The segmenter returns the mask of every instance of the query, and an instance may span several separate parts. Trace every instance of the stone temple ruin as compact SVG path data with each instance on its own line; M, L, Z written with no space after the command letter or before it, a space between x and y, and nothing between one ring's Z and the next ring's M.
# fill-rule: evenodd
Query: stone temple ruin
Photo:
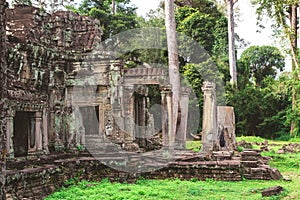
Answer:
M155 171L132 174L127 172L115 170L99 162L88 153L80 149L86 145L98 142L95 136L107 138L128 152L141 152L169 146L172 134L167 127L172 127L171 114L172 93L162 68L142 68L124 69L121 60L112 59L104 54L91 54L92 50L101 40L101 22L69 11L61 11L49 14L31 6L18 5L13 9L6 9L6 22L2 18L1 41L7 48L6 60L1 60L1 66L6 65L5 76L7 80L6 139L5 155L6 159L6 198L19 198L45 196L64 183L67 179L76 177L89 180L100 180L105 177L113 180L128 181L135 180L139 175L148 178L166 178L175 177L183 179L197 178L201 180L212 178L219 180L240 180L244 177L251 179L278 179L281 175L267 165L267 160L255 151L245 151L241 154L237 154L236 149L233 107L217 107L216 102L215 87L213 83L205 82L203 87L204 97L203 129L202 136L202 151L198 153L182 150L175 160ZM149 102L147 85L157 85L161 93L162 119L161 137L156 144L148 138L154 131L154 121L149 109ZM190 90L182 87L180 130L176 136L176 142L184 143L186 139L189 95ZM86 83L87 77L92 77L91 81ZM45 185L40 185L41 180Z

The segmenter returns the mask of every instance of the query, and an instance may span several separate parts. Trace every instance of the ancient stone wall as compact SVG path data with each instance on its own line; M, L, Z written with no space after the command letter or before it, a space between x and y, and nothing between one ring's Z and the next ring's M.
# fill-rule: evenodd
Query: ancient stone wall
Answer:
M46 153L50 150L63 150L76 147L79 143L79 137L75 137L74 132L70 124L72 112L72 106L67 104L67 88L74 86L67 81L74 80L76 76L77 64L81 69L82 63L86 57L101 40L101 31L99 21L67 11L59 11L52 14L51 15L35 7L22 5L16 5L14 9L6 9L7 19L6 31L8 36L8 72L9 82L8 89L9 99L8 126L11 128L6 132L9 139L8 155L14 155L14 146L13 135L16 130L22 128L15 124L26 123L32 123L23 128L30 128L34 133L27 133L32 135L28 142L33 141L32 148L33 151L38 150ZM26 121L16 121L17 116L24 116L30 118ZM25 142L23 146L26 152L27 145ZM35 131L31 127L36 126Z
M0 199L5 199L4 194L5 196L5 186L4 188L5 180L5 170L6 164L5 160L6 154L6 110L7 98L6 93L7 95L6 83L7 85L6 79L6 71L7 67L6 62L6 38L5 25L6 21L5 10L7 6L7 5L6 1L1 1L0 4L0 148L1 152L0 159Z

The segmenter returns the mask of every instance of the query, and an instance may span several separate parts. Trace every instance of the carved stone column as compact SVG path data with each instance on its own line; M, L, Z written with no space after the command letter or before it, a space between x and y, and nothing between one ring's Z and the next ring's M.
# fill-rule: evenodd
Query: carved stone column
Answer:
M219 150L219 147L217 135L217 114L216 93L215 95L216 88L215 83L209 82L204 82L202 89L204 93L203 117L202 132L202 146L201 153L206 154L208 154L212 152L212 151Z
M116 126L117 125L119 129L124 130L124 118L122 116L122 111L120 103L119 104L118 100L115 100L112 106L113 115L115 122Z
M164 87L161 92L162 100L162 132L163 142L163 146L167 147L174 146L175 138L175 136L172 127L172 118L173 120L172 111L172 92L170 87Z
M185 145L187 130L188 110L189 108L189 97L191 90L189 87L183 87L181 93L181 98L180 107L181 111L180 116L180 125L176 136L176 140L178 143L180 147L185 148Z
M15 111L11 110L10 109L7 113L7 119L6 117L7 123L7 127L6 134L7 132L6 139L7 137L6 147L7 157L13 158L14 156L13 140L14 126L14 121Z
M125 138L126 142L133 142L133 141L135 137L134 128L135 130L134 117L134 95L133 97L134 86L132 85L126 85L128 86L123 86L123 104L125 121L124 126L125 126L125 130L129 135L129 136Z
M35 115L35 138L36 146L36 150L40 152L44 149L43 148L42 143L43 145L42 138L42 133L41 129L42 121L42 112L36 112Z
M42 129L42 135L43 145L42 143L44 153L48 154L49 153L48 142L48 113L46 107L43 111L42 124L43 122Z
M29 129L27 133L28 133L28 153L32 155L33 153L34 155L37 149L36 140L37 139L36 136L36 132L35 117L31 116L30 117L30 122L29 120L30 126L27 128Z
M104 105L102 101L99 105L99 117L98 115L99 119L99 135L102 136L100 137L105 136L105 114Z

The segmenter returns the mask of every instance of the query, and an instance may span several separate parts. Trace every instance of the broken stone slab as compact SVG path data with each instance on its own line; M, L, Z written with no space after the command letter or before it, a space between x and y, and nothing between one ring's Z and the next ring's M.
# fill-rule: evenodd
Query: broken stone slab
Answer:
M283 190L283 187L279 186L274 186L276 187L273 187L266 189L262 191L262 195L263 197L267 196L271 196L280 194Z
M220 150L225 150L232 151L237 149L237 145L235 131L235 119L234 108L229 106L219 106L217 107L218 129L218 136L219 140Z
M278 180L282 179L282 176L278 169L274 168L268 168L267 170L273 180Z
M277 154L284 154L285 153L283 149L279 149L277 152Z
M261 174L267 171L268 170L264 168L260 168L256 167L257 168L250 168L250 174Z
M257 151L248 150L244 150L241 154L243 156L258 156L259 155Z
M231 152L229 151L215 151L211 153L214 155L212 156L220 156L229 157L227 156L231 157L233 153L231 150Z

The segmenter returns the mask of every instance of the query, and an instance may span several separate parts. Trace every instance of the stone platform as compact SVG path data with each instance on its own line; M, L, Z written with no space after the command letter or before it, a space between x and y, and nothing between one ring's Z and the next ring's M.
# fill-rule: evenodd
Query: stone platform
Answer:
M63 186L66 181L72 178L80 180L99 181L106 178L112 181L134 183L138 178L143 177L147 179L167 179L178 178L182 180L186 180L195 179L204 181L208 179L231 181L240 181L243 179L256 179L263 180L280 179L281 176L277 169L272 169L267 165L269 158L260 156L259 152L253 151L245 151L238 155L234 155L228 152L213 152L212 157L207 158L198 153L184 150L180 154L176 159L160 167L156 166L156 170L144 172L131 173L117 170L101 163L110 160L112 155L103 156L101 162L97 158L93 157L87 153L82 153L77 155L67 154L42 156L38 158L33 158L19 161L13 160L7 162L6 181L7 199L20 199L25 198L36 199L40 199L50 194L59 188ZM160 163L152 163L153 166Z

